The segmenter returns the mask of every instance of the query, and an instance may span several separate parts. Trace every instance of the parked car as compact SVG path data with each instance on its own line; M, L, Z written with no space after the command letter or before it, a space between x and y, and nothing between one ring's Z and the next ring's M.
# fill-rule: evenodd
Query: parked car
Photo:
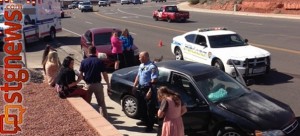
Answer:
M83 2L79 2L78 4L78 8L80 11L83 5Z
M69 9L73 9L78 8L78 6L79 2L74 2L69 5L68 6Z
M121 5L126 4L130 4L131 2L131 0L121 0Z
M189 19L189 12L187 11L179 11L176 5L165 5L163 6L159 9L154 11L153 13L153 17L155 21L162 20L167 20L169 23L173 21L177 21L186 22L187 19Z
M98 3L99 7L104 6L111 6L111 1L109 0L100 0Z
M91 2L83 2L80 9L82 13L83 12L87 12L88 11L93 12L93 6Z
M220 69L233 76L237 75L230 60L235 64L242 75L246 77L261 75L267 74L270 70L271 62L271 56L270 52L260 48L253 46L249 44L247 39L243 39L240 35L234 32L222 27L214 27L212 28L204 28L191 31L173 38L173 42L171 44L171 51L175 56L176 60L186 60L193 61L210 65L217 67Z
M291 108L287 105L258 91L251 90L239 81L243 81L243 78L239 76L235 79L228 74L214 67L196 62L171 60L173 61L164 61L156 63L159 70L158 82L156 84L157 87L162 86L166 86L171 89L180 94L182 101L187 107L187 112L183 117L185 131L187 134L191 132L201 132L215 136L253 136L260 132L267 134L266 136L274 135L279 136L283 135L294 136L299 136L300 125ZM134 80L138 71L138 66L118 70L112 73L111 80L111 89L109 95L110 99L120 104L124 112L128 117L135 118L139 117L140 111L145 109L139 106L139 102L135 96L131 92Z
M136 5L137 4L142 4L141 0L132 0L132 4Z
M121 33L121 30L116 28L92 28L88 30L81 36L81 41L80 41L82 52L83 58L85 58L87 57L88 49L89 46L96 46L97 50L98 57L104 60L104 62L108 69L112 69L114 68L114 64L113 57L111 51L111 43L110 39L113 31L117 31L120 37ZM139 64L138 55L139 57L139 51L137 46L135 45L133 45L132 49L133 49L135 57L135 63L138 64ZM122 64L123 61L121 59L121 65L119 66L124 67Z

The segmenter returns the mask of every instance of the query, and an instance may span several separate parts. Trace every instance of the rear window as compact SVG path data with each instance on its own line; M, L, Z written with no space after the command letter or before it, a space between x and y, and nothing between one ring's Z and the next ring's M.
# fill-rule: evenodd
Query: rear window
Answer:
M112 35L112 32L107 32L103 33L99 33L94 35L94 44L97 45L110 45L111 43L110 39ZM118 32L119 37L121 34L121 32Z

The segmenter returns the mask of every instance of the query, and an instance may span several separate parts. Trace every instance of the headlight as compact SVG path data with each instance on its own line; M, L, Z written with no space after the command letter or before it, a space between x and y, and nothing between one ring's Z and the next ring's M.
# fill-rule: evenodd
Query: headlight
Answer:
M285 136L285 134L280 130L271 130L267 131L255 131L255 136Z
M227 62L228 65L234 65L231 63L234 63L236 65L241 65L241 61L237 60L235 60L229 59Z
M107 57L106 53L98 53L98 55L97 55L99 59L107 59Z

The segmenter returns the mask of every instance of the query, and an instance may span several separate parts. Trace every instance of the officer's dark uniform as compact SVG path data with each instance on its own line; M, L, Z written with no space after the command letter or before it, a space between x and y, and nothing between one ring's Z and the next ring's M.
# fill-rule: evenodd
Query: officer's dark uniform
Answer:
M155 108L157 100L156 101L157 95L156 97L157 94L155 85L151 84L151 80L154 79L158 78L159 73L157 67L153 62L149 61L148 62L144 64L140 64L138 72L139 80L139 84L137 93L139 100L140 103L139 108L141 109L142 121L146 123L147 126L146 131L152 131L155 119ZM150 88L152 93L151 98L148 100L146 100L146 95Z

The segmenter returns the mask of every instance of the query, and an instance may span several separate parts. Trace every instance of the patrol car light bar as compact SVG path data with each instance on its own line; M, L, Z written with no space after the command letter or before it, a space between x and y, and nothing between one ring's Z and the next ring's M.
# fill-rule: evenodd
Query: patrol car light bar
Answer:
M227 28L223 27L211 27L209 28L198 28L198 31L201 32L207 31L220 30L229 30Z

